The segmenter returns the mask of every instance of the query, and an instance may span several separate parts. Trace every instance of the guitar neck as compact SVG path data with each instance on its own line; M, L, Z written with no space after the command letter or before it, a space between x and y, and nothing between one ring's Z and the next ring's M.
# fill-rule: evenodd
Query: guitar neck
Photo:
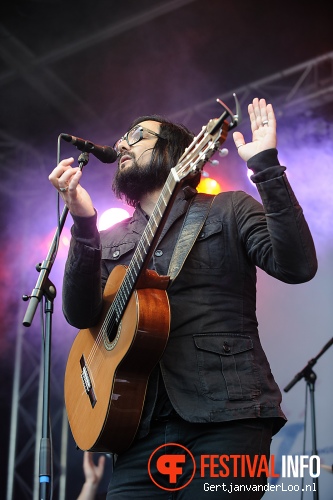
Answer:
M112 305L113 306L117 324L120 321L137 282L142 272L146 269L151 258L164 225L171 208L173 200L177 193L181 185L180 181L174 168L172 169L163 188L156 204L132 258L122 283L117 292Z

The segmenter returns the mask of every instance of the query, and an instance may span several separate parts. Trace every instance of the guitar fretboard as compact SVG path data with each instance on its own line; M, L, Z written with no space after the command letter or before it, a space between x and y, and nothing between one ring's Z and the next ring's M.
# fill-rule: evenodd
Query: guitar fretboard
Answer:
M105 318L104 325L105 331L114 331L114 327L119 324L132 294L141 272L146 267L154 249L154 245L158 229L162 230L161 222L178 183L179 179L174 169L172 169L163 188L156 204L133 255L123 280L116 294L108 312Z

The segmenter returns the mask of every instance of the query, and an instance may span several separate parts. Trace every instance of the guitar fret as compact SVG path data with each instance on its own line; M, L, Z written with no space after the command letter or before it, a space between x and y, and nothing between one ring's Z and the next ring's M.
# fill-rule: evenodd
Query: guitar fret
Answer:
M110 319L111 330L111 332L116 323L118 325L121 318L121 311L118 310L117 305L115 308L114 315L112 315Z
M123 292L123 288L121 291L120 297L122 305L122 308L124 308L126 304L126 296Z
M145 254L147 254L147 250L145 245L143 239L145 239L149 246L150 242L150 238L149 240L148 236L146 232L144 234L143 232L142 238L137 247L137 248L140 253L140 255L142 255L141 250L142 249Z
M150 245L148 244L150 244L150 240L147 233L147 230L145 230L142 236L146 241L146 244Z
M129 293L133 290L132 289L134 282L130 283L130 280L128 279L124 279L124 286L126 289L127 293Z
M161 197L163 201L165 206L167 205L167 204L163 195L163 191L165 190L162 190L161 195Z
M129 266L128 270L128 274L131 278L133 284L135 282L136 276L133 276L133 266Z
M119 314L121 319L123 311L126 304L125 303L125 298L122 287L119 291L119 295L118 308L117 306L118 311L117 311ZM120 306L122 307L119 307Z
M133 263L133 268L135 264L136 265L139 271L140 268L140 265L138 261L138 257L137 252L135 252L132 259Z
M154 233L151 227L152 224L148 224L148 227L150 231L152 238L154 235ZM147 241L149 245L151 242L151 240L148 240L148 235L147 237Z
M160 217L160 218L162 217L162 213L160 209L159 204L156 205L156 210L158 210ZM157 226L155 217L154 212L153 212L152 216L155 222L156 227Z
M157 228L157 224L154 212L153 212L150 219L151 219L152 223L156 226L154 227Z
M140 254L140 250L138 250L138 257L141 261L142 263L143 261L143 257L141 253Z
M118 304L117 300L114 300L106 316L102 326L102 331L105 333L109 332L108 331L112 332L115 325L119 324L119 321L121 317L120 315L120 311L118 309Z
M153 213L151 217L151 223L153 227L154 225L154 231L155 233L157 229L161 219L161 217L156 218L155 214Z
M118 322L121 316L122 309L120 307L121 304L120 303L122 294L121 292L121 288L120 288L117 294L117 300L115 304L115 311L117 316L117 320Z

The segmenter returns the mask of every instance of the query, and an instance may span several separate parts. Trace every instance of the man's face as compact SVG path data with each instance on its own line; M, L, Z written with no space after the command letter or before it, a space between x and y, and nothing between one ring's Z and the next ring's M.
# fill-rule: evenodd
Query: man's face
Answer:
M158 137L149 132L149 130L159 135L160 127L160 123L155 121L144 121L139 124L143 128L142 135L142 139L132 145L129 145L125 138L117 144L117 148L120 154L118 165L119 170L122 171L132 166L137 167L143 167L150 164L153 149Z
M162 188L170 171L168 165L164 165L157 167L152 157L153 150L158 139L154 133L158 134L160 130L160 122L147 120L140 123L143 128L141 140L131 145L125 139L121 139L115 146L119 153L118 167L113 182L113 189L118 198L124 198L131 205L135 206L143 198L141 197ZM140 137L136 135L134 139Z

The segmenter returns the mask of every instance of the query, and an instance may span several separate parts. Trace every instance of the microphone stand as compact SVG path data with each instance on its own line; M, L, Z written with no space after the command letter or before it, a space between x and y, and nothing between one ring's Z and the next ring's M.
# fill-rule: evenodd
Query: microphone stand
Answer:
M285 392L287 392L300 380L304 378L307 384L310 396L311 414L312 418L311 422L312 438L312 455L318 455L317 449L316 436L315 406L315 382L317 378L316 374L312 369L316 362L333 343L333 337L325 345L318 354L318 355L311 359L309 361L305 367L299 372L295 376L284 389ZM318 476L314 478L315 482L315 489L313 492L313 499L318 500L319 499L318 482Z
M45 338L43 356L43 385L42 426L39 462L39 495L40 500L47 500L52 498L52 448L50 436L49 414L50 392L51 343L52 331L52 323L53 305L56 294L56 289L53 283L49 279L49 275L56 257L59 239L65 223L68 213L68 209L66 205L59 219L58 226L50 246L46 259L35 267L39 273L35 287L32 291L31 296L23 295L23 300L27 301L30 299L23 321L23 325L27 327L31 326L39 302L45 297ZM82 170L89 160L89 153L83 152L78 159L79 168Z

